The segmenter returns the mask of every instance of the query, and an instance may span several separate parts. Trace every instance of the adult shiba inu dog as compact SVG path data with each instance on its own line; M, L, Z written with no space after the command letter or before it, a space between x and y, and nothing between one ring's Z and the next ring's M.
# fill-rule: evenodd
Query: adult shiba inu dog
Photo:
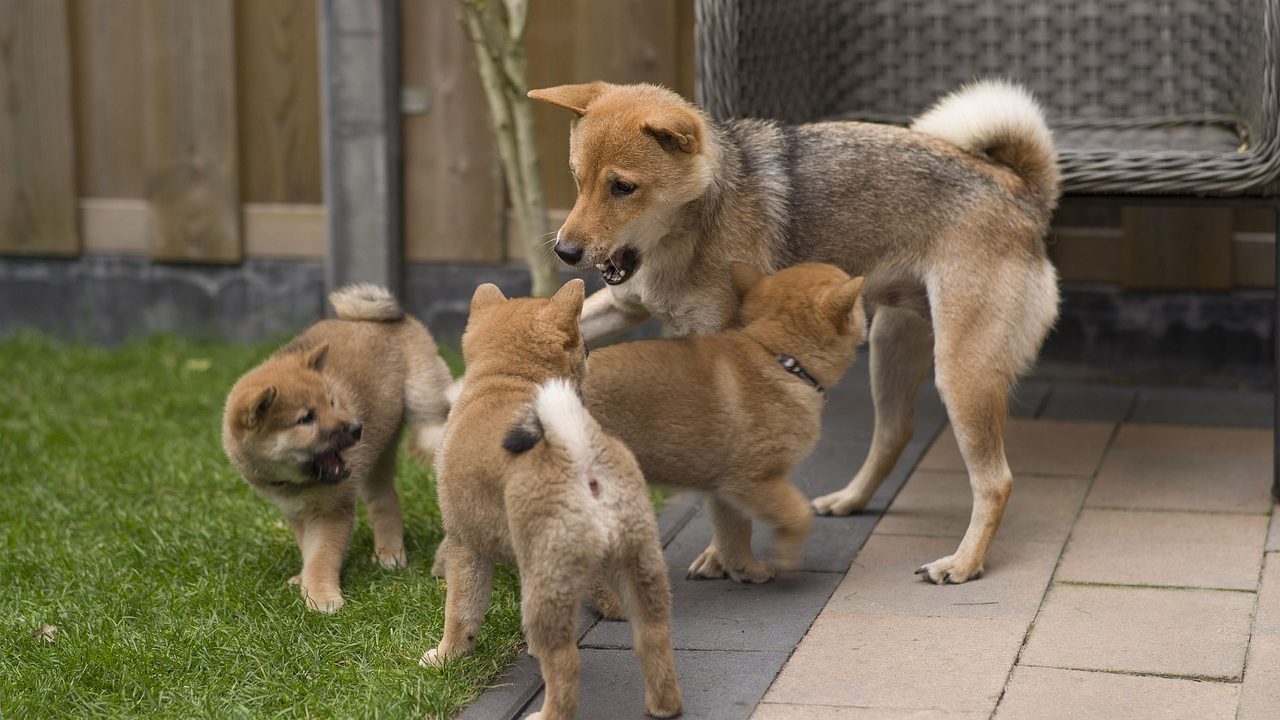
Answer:
M427 464L439 443L449 406L446 396L452 378L429 333L417 320L407 316L385 288L354 284L329 296L338 317L317 323L237 381L228 398L223 422L223 441L226 454L250 485L280 508L291 525L302 556L302 571L293 578L311 609L332 612L344 605L338 576L352 532L357 495L365 501L373 527L376 562L387 569L406 567L401 510L394 483L398 443L404 425L412 427L412 447Z
M867 330L860 292L863 282L830 265L805 263L764 278L748 265L737 263L732 270L733 289L742 297L740 328L676 339L638 341L609 346L592 353L583 389L587 407L605 430L623 440L637 456L646 481L708 490L714 533L712 543L688 569L689 577L761 582L771 579L775 568L753 557L751 546L751 518L758 518L775 527L775 565L782 570L793 566L800 556L812 522L810 502L791 484L789 475L819 441L825 389L835 384L848 368Z
M819 513L846 514L860 510L890 471L913 432L913 397L931 365L968 469L974 501L971 524L955 553L926 564L917 571L937 583L961 583L979 576L1013 484L1002 444L1010 387L1032 363L1058 312L1058 284L1043 241L1060 189L1054 146L1040 109L1025 91L1003 82L980 82L944 98L908 129L853 122L827 122L793 126L758 120L713 121L681 97L658 86L596 83L532 90L530 97L572 110L569 163L580 193L557 238L555 251L571 267L598 267L609 287L587 299L581 321L588 344L655 316L681 334L713 332L733 324L736 305L729 269L736 260L766 272L801 262L825 262L866 278L865 297L873 308L870 359L876 417L873 446L864 464L845 489L813 500Z
M488 605L495 562L515 562L520 575L522 623L530 654L538 658L546 686L546 699L537 718L574 718L579 705L579 654L576 635L581 604L594 584L603 579L621 599L623 612L632 622L634 646L644 676L646 713L667 718L682 712L670 634L670 589L646 484L634 457L622 442L605 433L584 407L577 391L585 372L585 350L578 324L584 293L582 280L572 280L551 299L506 299L495 285L485 284L476 289L463 341L467 381L449 416L436 466L440 506L448 540L437 552L447 574L444 636L437 647L424 653L421 663L429 667L473 650Z

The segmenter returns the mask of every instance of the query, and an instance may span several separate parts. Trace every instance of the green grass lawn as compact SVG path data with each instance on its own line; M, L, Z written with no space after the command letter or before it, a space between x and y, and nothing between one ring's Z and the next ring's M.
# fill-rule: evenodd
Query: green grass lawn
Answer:
M431 555L442 533L431 475L402 456L398 482L405 513L410 568L396 573L371 566L372 536L362 509L342 583L347 605L333 617L307 612L295 588L285 585L300 563L291 533L274 507L251 491L225 459L220 444L221 403L237 376L266 356L272 348L206 344L160 338L109 350L57 343L31 334L0 342L0 718L73 716L336 717L448 716L464 705L515 656L519 641L519 603L514 573L502 571L475 656L440 670L423 670L416 661L442 634L444 588L429 572ZM44 625L56 626L52 644L38 635Z

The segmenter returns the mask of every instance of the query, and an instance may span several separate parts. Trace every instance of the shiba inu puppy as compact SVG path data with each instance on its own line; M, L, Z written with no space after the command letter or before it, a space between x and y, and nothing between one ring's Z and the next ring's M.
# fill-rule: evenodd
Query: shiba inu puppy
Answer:
M424 654L420 663L429 667L473 650L489 602L495 562L515 562L520 573L522 623L530 654L538 658L546 685L546 701L537 716L549 720L575 717L579 704L579 653L576 643L580 607L590 587L602 577L620 597L623 610L633 625L634 646L644 675L646 713L660 718L678 715L682 707L670 635L670 591L656 526L645 483L634 458L622 442L606 434L586 410L576 391L585 372L585 348L577 325L584 294L582 280L569 281L552 299L506 299L495 285L484 284L475 291L462 348L467 367L466 384L450 414L436 466L440 505L448 539L439 552L448 576L444 634L438 646Z
M406 316L386 289L354 284L329 296L338 318L319 322L239 379L231 391L225 409L223 432L224 449L247 483L279 507L291 525L302 557L302 571L289 582L298 585L310 609L332 613L344 605L338 576L352 532L357 496L365 500L375 536L375 561L387 569L406 566L401 510L394 485L397 450L403 426L412 428L411 448L428 464L440 440L449 405L446 396L452 378L429 333L416 319Z
M655 316L680 334L713 332L732 325L737 303L728 267L742 261L764 273L802 262L825 262L866 278L865 299L873 309L870 360L876 415L873 445L863 466L845 489L813 500L817 512L843 515L861 510L896 462L912 435L914 395L931 367L967 465L974 501L971 524L955 553L926 564L917 571L936 583L962 583L979 576L1013 484L1002 443L1008 396L1017 378L1031 366L1057 314L1059 288L1043 242L1060 190L1054 145L1042 112L1025 90L1003 82L979 82L944 98L907 129L859 122L823 122L793 126L751 119L717 121L664 87L594 83L533 90L529 96L569 109L577 116L571 125L569 163L580 191L554 248L565 263L578 268L598 267L609 287L586 300L582 321L588 344Z
M734 264L731 282L741 301L740 328L677 339L637 341L606 347L592 353L583 392L588 408L605 430L623 440L635 453L647 481L709 491L714 539L687 571L690 578L718 578L727 576L738 582L765 582L773 577L775 567L754 558L751 548L751 518L759 518L775 528L774 564L784 570L799 560L814 514L806 497L790 483L789 474L818 444L825 389L834 385L852 363L856 348L865 338L866 320L859 294L864 281L828 264L799 264L765 278L748 265ZM597 606L608 616L610 603L597 601Z

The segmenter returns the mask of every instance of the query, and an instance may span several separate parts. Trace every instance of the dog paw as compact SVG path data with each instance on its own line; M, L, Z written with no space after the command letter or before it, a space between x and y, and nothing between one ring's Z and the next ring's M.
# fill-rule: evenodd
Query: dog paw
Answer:
M816 514L820 515L843 516L860 511L865 507L867 500L851 492L847 488L839 491L818 497L811 501Z
M955 555L951 555L922 566L915 571L916 575L922 576L934 584L959 584L982 577L984 569L981 563L965 563L958 561Z
M377 549L370 560L384 569L395 570L403 569L407 567L407 557L404 549L394 550L389 550Z
M689 567L686 575L686 579L719 579L725 577L725 570L718 551L713 547L708 547Z
M682 700L677 687L674 691L668 693L668 697L660 698L652 698L646 697L645 706L646 715L657 718L669 718L679 716L682 712Z
M286 581L288 585L295 586L301 584L301 576L302 575L298 574L291 577Z
M340 592L332 591L309 591L303 588L303 593L309 610L325 613L334 613L341 609L345 602Z
M775 567L768 563L754 560L739 567L727 567L729 578L736 582L758 584L768 582L775 577Z
M443 651L438 647L425 651L418 662L421 667L430 669L442 667L453 655Z

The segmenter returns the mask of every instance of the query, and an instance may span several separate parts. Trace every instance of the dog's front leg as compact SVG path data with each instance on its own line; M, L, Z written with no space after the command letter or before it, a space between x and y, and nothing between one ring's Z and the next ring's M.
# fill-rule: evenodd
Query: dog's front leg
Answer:
M727 577L737 582L763 583L773 579L774 569L754 556L751 547L752 520L719 495L712 495L709 504L713 529L713 538L711 544L688 568L687 579L713 579Z
M340 586L340 572L347 547L350 541L354 519L354 500L350 506L343 504L327 513L314 516L299 521L300 532L296 532L302 554L303 566L298 578L301 593L305 599L309 609L324 612L337 612L344 604Z
M483 558L458 542L451 541L445 546L448 584L446 591L444 634L439 645L423 654L420 663L423 667L436 667L451 658L473 652L478 634L490 601L494 568L493 563Z
M606 288L596 292L585 300L580 321L580 327L585 341L589 345L605 340L631 329L648 319L650 313L641 306L623 303L616 298L610 289Z

